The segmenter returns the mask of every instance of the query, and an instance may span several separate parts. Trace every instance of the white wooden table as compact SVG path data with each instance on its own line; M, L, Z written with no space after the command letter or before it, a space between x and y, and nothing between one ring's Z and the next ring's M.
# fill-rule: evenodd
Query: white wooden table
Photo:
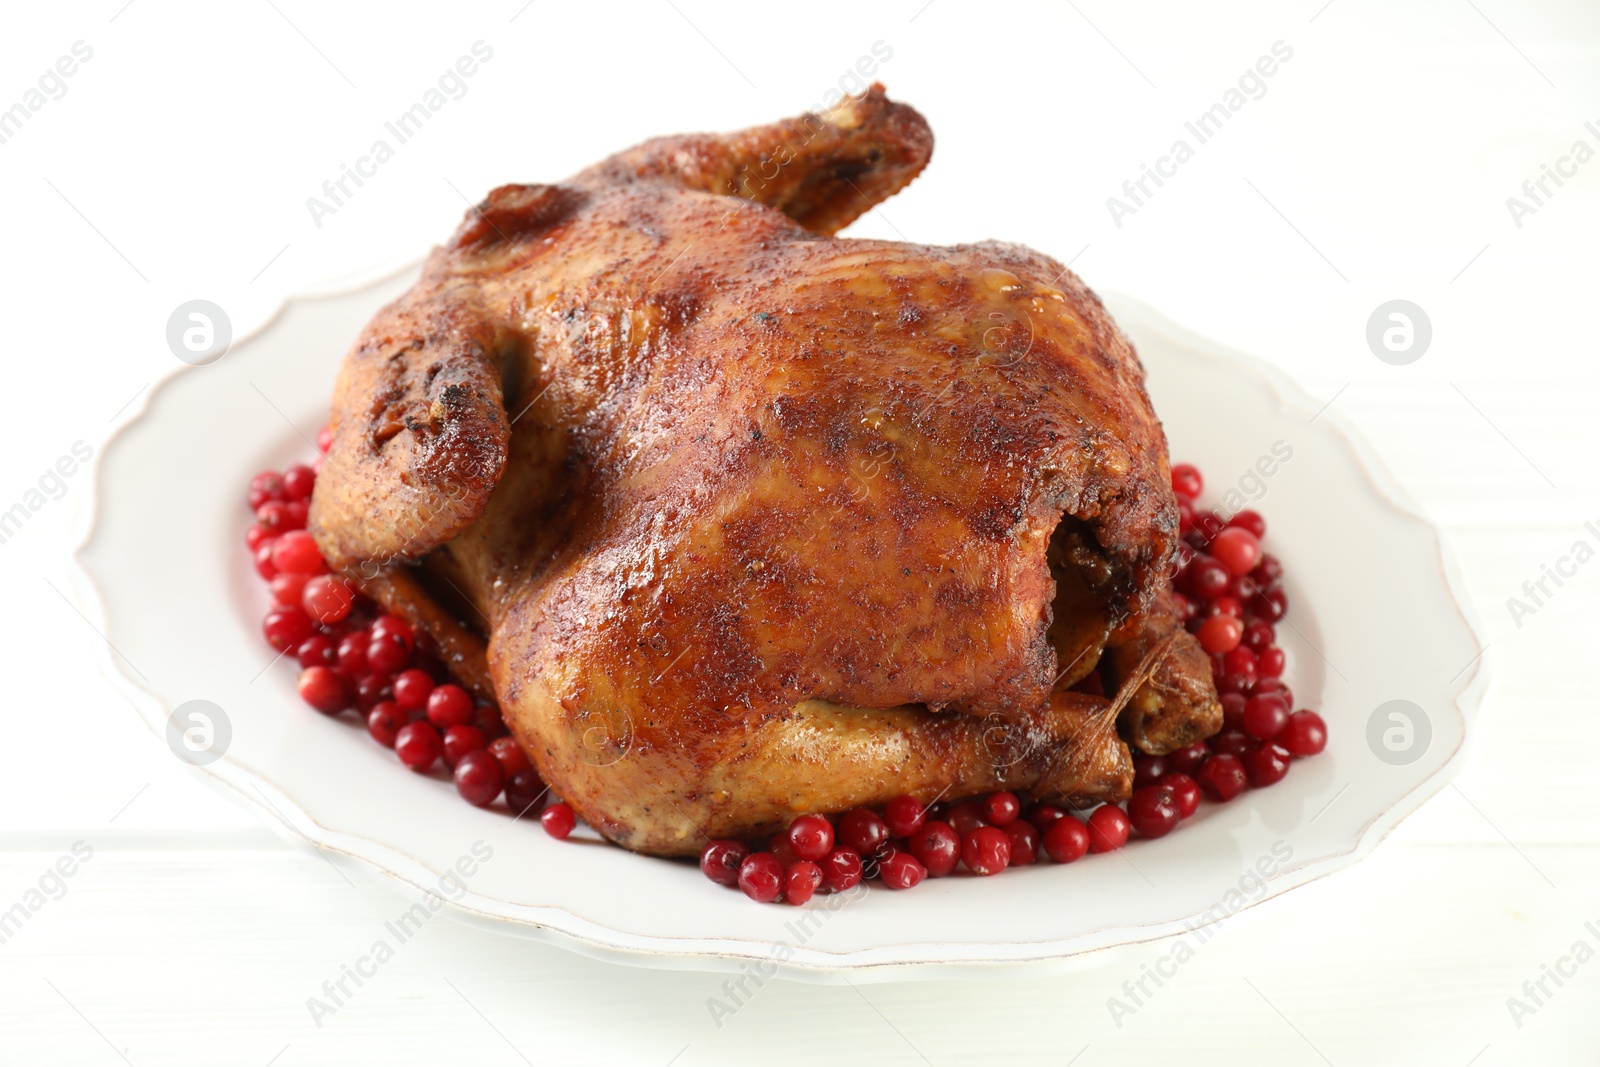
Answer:
M65 557L90 505L90 475L45 480L43 503L0 547L7 742L0 744L0 910L25 901L29 920L0 945L0 1064L642 1063L813 1062L832 1056L892 1063L1187 1063L1488 1064L1600 1063L1600 820L1596 815L1600 703L1581 677L1596 657L1600 562L1583 565L1534 614L1515 621L1506 604L1600 520L1600 371L1595 334L1600 160L1560 163L1579 139L1600 150L1600 14L1591 4L1448 0L1399 7L1355 0L1236 5L1007 5L1004 17L941 0L783 10L691 0L631 5L615 16L516 0L402 14L287 1L236 5L100 0L13 11L0 44L0 107L24 106L0 144L8 411L0 512L20 501L77 441L93 449L149 383L174 365L163 335L172 308L197 296L218 302L240 332L263 320L286 292L415 255L451 227L468 199L505 180L554 179L643 136L766 121L819 102L863 56L879 56L878 78L929 115L940 141L929 173L853 232L942 242L1004 236L1067 258L1093 286L1135 293L1200 332L1278 362L1358 425L1449 538L1489 637L1496 676L1463 775L1356 868L1242 915L1119 1026L1106 1003L1169 949L1159 945L1067 978L848 987L772 984L720 1029L705 1007L721 977L625 969L449 922L429 925L319 1029L305 1002L369 945L401 899L375 879L350 879L196 782L87 665L95 637L70 603ZM307 203L480 39L493 57L336 212L314 221ZM1118 227L1107 205L1279 40L1293 56ZM1380 363L1363 338L1372 309L1393 297L1415 301L1433 322L1431 349L1408 367ZM1518 225L1507 203L1545 164L1569 172ZM1350 554L1382 553L1351 530Z

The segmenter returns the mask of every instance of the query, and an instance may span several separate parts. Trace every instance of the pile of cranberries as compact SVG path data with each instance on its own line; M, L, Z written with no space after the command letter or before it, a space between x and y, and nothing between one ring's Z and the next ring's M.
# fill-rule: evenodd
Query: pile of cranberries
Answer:
M1326 723L1314 710L1293 710L1293 695L1282 679L1287 660L1274 631L1288 609L1280 562L1260 548L1266 522L1256 511L1242 510L1225 519L1196 505L1204 484L1197 468L1180 463L1171 472L1180 507L1182 541L1174 594L1186 626L1210 656L1225 723L1217 736L1163 756L1134 755L1134 790L1126 805L1102 804L1085 815L1004 792L926 806L911 796L899 796L878 809L856 808L835 817L804 813L765 843L712 839L701 852L700 868L707 877L761 902L803 904L818 892L842 892L871 879L890 889L907 889L962 869L981 877L1048 859L1059 864L1123 847L1131 836L1162 838L1198 810L1203 796L1220 803L1282 780L1295 758L1316 755L1327 745ZM574 810L563 802L546 803L548 789L506 728L498 709L454 683L427 640L329 569L305 524L317 472L310 465L260 473L250 483L247 499L256 519L245 535L257 573L269 584L273 605L263 620L263 635L278 654L298 660L300 698L326 716L356 710L370 735L416 773L433 773L442 759L463 799L480 808L501 800L514 817L536 812L549 835L565 840L577 826ZM1100 676L1092 675L1081 687L1100 692ZM317 445L326 452L329 432L324 428Z
M308 507L316 476L315 468L297 464L281 472L267 470L251 479L247 499L256 519L245 535L258 574L268 583L273 603L262 622L263 637L282 656L293 656L299 665L298 691L304 702L325 715L338 716L354 708L374 741L394 750L405 767L422 774L432 773L442 760L462 798L484 808L501 798L513 815L538 814L547 832L562 840L576 827L574 811L564 803L545 804L547 789L516 741L509 736L497 706L475 700L465 688L453 683L424 636L395 616L379 613L376 605L344 579L331 573L314 539L305 529ZM329 446L326 428L317 441L321 451Z

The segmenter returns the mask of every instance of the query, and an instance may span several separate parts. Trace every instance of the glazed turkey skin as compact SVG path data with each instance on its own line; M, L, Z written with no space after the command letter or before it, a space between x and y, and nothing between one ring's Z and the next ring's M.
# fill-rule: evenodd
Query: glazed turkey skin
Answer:
M808 811L835 812L909 793L925 800L1007 787L1080 803L1126 797L1133 771L1117 720L1145 751L1165 751L1215 732L1221 721L1204 654L1165 608L1179 530L1165 443L1136 355L1094 294L1062 264L1020 245L991 242L945 247L833 237L834 232L912 181L930 159L933 138L920 114L874 88L828 112L729 135L691 135L650 141L555 185L503 185L472 211L407 294L378 314L347 355L335 386L330 447L312 501L310 527L331 563L435 636L464 680L497 698L510 729L554 791L603 836L642 853L692 855L710 838L756 838ZM1110 650L1108 677L1128 682L1122 703L1067 690Z

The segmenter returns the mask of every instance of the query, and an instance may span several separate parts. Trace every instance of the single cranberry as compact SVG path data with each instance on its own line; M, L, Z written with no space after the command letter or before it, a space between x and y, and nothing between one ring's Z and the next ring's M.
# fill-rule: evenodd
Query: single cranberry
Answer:
M314 633L297 646L295 654L300 666L305 669L314 666L331 667L336 664L335 646L331 639L322 634Z
M1225 729L1242 729L1243 713L1249 699L1241 692L1224 692L1219 694L1219 698L1223 711L1223 723Z
M443 757L447 766L453 768L468 754L481 750L486 750L486 740L481 730L469 724L458 724L445 728L443 738Z
M757 852L746 856L741 864L737 883L745 894L757 902L768 903L776 901L782 892L785 869L771 853Z
M1258 565L1262 554L1259 542L1251 532L1244 528L1230 525L1217 533L1211 540L1210 553L1233 575L1247 575Z
M427 698L426 713L429 721L442 728L469 723L473 717L474 704L470 695L462 687L452 684L445 684L434 687Z
M395 749L402 763L414 771L421 773L430 770L442 753L442 742L438 730L426 721L409 722L400 728L395 738Z
M1177 499L1180 537L1187 535L1193 530L1195 509L1193 501L1180 495ZM1180 544L1187 547L1187 543L1180 539ZM1187 563L1187 559L1181 562Z
M982 876L993 875L1003 870L1009 865L1011 852L1011 840L1004 830L990 826L979 826L963 836L961 848L962 861L973 873Z
M1266 521L1258 512L1248 509L1237 511L1228 521L1228 526L1241 528L1247 531L1258 541L1265 536L1266 528Z
M371 708L366 717L367 728L370 736L379 743L391 749L395 746L398 732L408 721L404 712L392 701L380 701Z
M1186 624L1197 617L1199 610L1198 602L1181 593L1175 592L1171 596L1180 621Z
M1258 657L1262 651L1273 644L1275 640L1275 630L1271 625L1259 620L1251 621L1246 627L1242 639L1242 644L1254 651Z
M576 816L574 810L565 802L557 802L546 807L540 816L541 823L548 834L558 840L565 840L576 827ZM776 899L775 893L771 899Z
M1196 773L1196 779L1206 794L1216 801L1224 802L1234 799L1246 789L1247 775L1239 756L1222 753L1214 756L1205 762Z
M1245 610L1244 605L1237 597L1224 593L1214 598L1210 603L1210 610L1206 612L1204 618L1213 615L1225 615L1242 620Z
M836 836L840 845L854 850L864 857L872 855L890 839L889 827L884 819L868 809L858 808L846 812L840 817Z
M1197 639L1206 652L1213 654L1223 654L1238 646L1243 632L1243 626L1238 618L1226 615L1216 615L1205 620L1196 634Z
M893 890L900 890L913 888L922 882L928 871L910 852L896 852L879 863L879 875L884 887Z
M286 527L290 529L304 529L307 524L309 509L309 500L289 500L284 502L284 511Z
M312 621L299 607L279 606L269 610L263 621L263 633L270 646L279 653L296 648L313 634L314 628Z
M1289 713L1287 706L1274 694L1250 696L1243 713L1242 727L1250 736L1262 741L1270 741L1277 737L1288 723Z
M480 748L462 754L454 765L454 780L458 793L469 803L476 807L486 807L500 795L504 785L505 777L499 762L487 750ZM447 733L444 750L449 753L450 739ZM471 727L457 727L456 729L476 730Z
M1191 501L1199 497L1203 489L1203 479L1199 469L1189 463L1175 464L1171 469L1171 482L1173 490L1178 496L1187 498Z
M1242 644L1224 654L1224 665L1225 675L1244 675L1248 680L1248 685L1253 685L1257 679L1258 669L1258 660L1256 654L1249 648Z
M766 850L776 857L781 865L786 869L800 859L789 842L786 831L780 831L770 839Z
M370 673L367 654L370 641L369 636L364 630L347 634L339 639L337 650L337 670L348 678L359 678Z
M515 739L508 737L496 738L487 745L488 749L500 763L508 778L531 767L529 759Z
M536 771L531 767L509 775L505 785L504 794L507 807L516 818L532 812L537 811L548 789Z
M272 539L272 534L257 524L252 524L246 530L246 545L253 555L264 544Z
M1089 849L1089 831L1082 821L1074 817L1065 817L1054 822L1043 834L1042 843L1044 851L1055 863L1069 863L1081 858Z
M475 703L472 724L484 731L486 737L493 739L507 736L509 731L497 705L481 703Z
M1159 787L1171 793L1178 810L1180 818L1186 819L1197 812L1201 794L1198 783L1189 774L1176 772L1167 775L1158 783Z
M1090 814L1087 826L1090 852L1101 853L1121 848L1127 842L1131 829L1131 823L1127 814L1123 809L1113 804L1103 804Z
M1135 787L1152 784L1162 777L1168 770L1165 757L1136 751L1133 753L1134 781Z
M1258 672L1261 677L1274 678L1281 678L1286 666L1286 655L1282 649L1275 645L1270 645L1260 651L1258 658Z
M295 524L295 510L289 502L281 500L268 500L256 509L256 520L259 525L275 537L298 528Z
M943 877L953 871L960 856L961 838L949 823L930 819L924 821L923 825L911 836L908 846L911 853L932 877Z
M909 837L922 825L926 814L925 809L921 802L910 796L901 796L891 799L884 807L884 819L893 837Z
M1021 808L1020 802L1016 795L1008 791L1000 791L989 794L982 802L980 807L984 820L992 826L1003 827L1013 822L1018 818Z
M1275 623L1283 618L1287 610L1287 597L1281 588L1273 588L1258 593L1250 599L1248 610L1256 616L1268 622Z
M1277 783L1287 774L1292 756L1286 749L1276 743L1268 743L1253 751L1243 754L1240 758L1252 787L1263 788Z
M843 892L859 884L863 878L863 862L859 853L850 848L840 848L832 851L820 864L824 886L832 893Z
M316 445L320 453L326 454L331 447L333 436L331 426L325 425L319 430L317 437Z
M1279 697L1287 707L1292 707L1294 703L1292 691L1278 678L1263 678L1258 681L1251 691L1252 696L1273 694Z
M1036 862L1040 843L1040 834L1036 827L1030 822L1018 819L1001 827L1010 839L1010 866L1020 866L1031 865Z
M1210 600L1225 593L1230 579L1230 574L1225 567L1210 555L1198 555L1179 578L1180 590L1189 596L1204 600Z
M740 867L750 851L742 842L729 839L714 839L707 843L700 855L700 869L712 881L722 886L733 887L738 886Z
M414 650L415 644L415 637L413 629L404 620L392 615L384 614L374 620L371 629L374 637L383 634L391 635L403 645L408 654Z
M1226 728L1210 739L1210 747L1213 753L1238 756L1255 748L1257 744L1240 728Z
M1192 522L1193 528L1188 542L1198 551L1208 551L1210 543L1225 526L1224 521L1216 511L1197 508Z
M1271 554L1263 553L1260 561L1250 575L1259 587L1265 589L1273 587L1281 581L1284 572L1281 562Z
M1026 817L1042 835L1047 832L1054 823L1066 817L1067 813L1063 808L1049 803L1042 802L1033 804L1027 812Z
M296 464L283 471L282 485L286 500L305 500L311 497L315 485L316 473L309 467L302 464Z
M308 578L303 575L285 573L280 571L273 576L269 583L269 589L275 603L279 605L292 606L300 606L302 599L303 591Z
M374 627L371 633L366 654L369 666L373 670L391 674L395 674L409 666L411 659L411 649L397 635L388 631L380 632Z
M1327 742L1327 728L1324 720L1317 712L1303 709L1290 714L1286 727L1276 740L1294 757L1303 757L1315 755L1323 751Z
M1197 769L1212 753L1205 741L1200 741L1186 747L1167 754L1165 758L1170 771L1192 776Z
M253 511L270 500L280 500L284 498L284 484L282 475L275 471L268 470L257 474L250 480L247 497L249 506Z
M273 540L266 540L261 543L259 547L254 550L253 557L253 565L259 577L269 581L276 576L277 571L272 559Z
M1142 837L1157 838L1163 837L1176 827L1181 818L1179 807L1171 791L1158 785L1145 787L1134 791L1128 802L1127 809L1128 818L1133 827Z
M357 707L364 713L369 712L378 702L393 699L392 682L388 675L368 673L355 681L355 698Z
M427 706L429 697L436 686L434 679L428 672L417 668L409 668L396 675L393 683L396 703L409 712L423 711Z
M273 562L278 572L312 576L324 573L327 567L317 543L310 533L298 528L283 533L273 541Z
M305 702L320 712L331 715L337 714L350 706L353 696L349 682L332 669L325 666L314 666L305 669L300 673L297 684L299 694Z
M783 897L792 906L800 906L809 901L823 881L823 872L817 863L809 860L801 860L789 866L785 871Z
M350 614L354 601L354 592L349 583L342 578L332 575L318 575L306 581L302 596L302 606L308 615L320 624L328 625L340 622Z
M834 848L834 828L824 816L817 814L805 814L796 818L790 825L787 832L789 844L800 860L815 862L825 858Z
M986 824L980 806L974 801L967 800L951 805L947 814L947 820L963 839L974 830Z

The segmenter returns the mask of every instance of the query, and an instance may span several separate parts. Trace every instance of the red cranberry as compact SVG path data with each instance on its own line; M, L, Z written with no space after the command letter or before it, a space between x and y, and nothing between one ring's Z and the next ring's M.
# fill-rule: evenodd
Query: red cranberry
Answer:
M1198 551L1206 551L1214 538L1225 526L1223 519L1215 511L1196 508L1194 516L1190 543Z
M1257 678L1258 670L1257 655L1242 643L1223 655L1225 676L1241 675L1247 678L1246 686L1253 685Z
M963 839L975 829L985 825L981 808L975 801L967 800L951 805L947 814L947 820Z
M1128 802L1127 811L1128 818L1133 827L1142 837L1153 838L1163 837L1176 827L1181 818L1180 811L1171 791L1159 786L1148 786L1134 791Z
M762 903L769 903L777 900L783 890L784 868L772 854L763 851L747 855L740 865L738 884L742 891L752 899Z
M1225 593L1230 579L1230 572L1220 563L1209 555L1197 555L1179 579L1181 591L1190 596L1204 600L1210 600Z
M309 668L314 666L331 667L336 664L335 647L332 641L323 634L313 633L296 647L296 658L302 668Z
M1191 464L1175 464L1171 469L1171 482L1173 490L1180 498L1186 498L1191 501L1199 497L1203 489L1203 479L1199 470Z
M1268 622L1275 623L1283 618L1287 610L1287 598L1282 589L1274 588L1258 593L1250 599L1248 610L1256 616Z
M415 635L411 627L403 620L396 616L385 614L374 620L371 630L374 637L383 634L391 635L395 640L402 644L408 654L415 649Z
M1029 810L1026 817L1043 836L1054 823L1066 817L1066 811L1057 805L1042 802L1033 804Z
M1064 817L1055 821L1043 832L1042 847L1051 860L1058 863L1070 863L1082 857L1089 849L1089 831L1082 821L1074 817Z
M1285 704L1275 695L1251 696L1245 706L1242 719L1242 726L1245 732L1258 740L1269 741L1277 737L1288 723L1289 713Z
M291 529L304 529L307 523L309 508L309 502L305 500L290 500L283 503L286 528Z
M493 739L507 736L509 731L497 706L491 704L477 703L474 708L472 724L483 730L486 737Z
M350 706L353 694L347 680L327 666L313 666L302 671L297 682L298 693L304 701L317 710L330 715L337 714Z
M272 559L273 540L265 540L253 552L253 565L259 577L269 581L276 576L277 571Z
M1218 696L1223 710L1223 723L1225 729L1242 729L1243 715L1248 699L1242 692L1223 692Z
M1214 598L1210 603L1210 611L1204 616L1217 615L1225 615L1242 620L1245 611L1244 606L1238 598L1230 594L1224 593Z
M1210 747L1213 753L1238 756L1255 748L1256 744L1251 739L1242 729L1233 729L1229 728L1220 732L1210 740Z
M1197 602L1181 593L1173 592L1172 597L1174 606L1181 622L1186 625L1197 617L1199 608ZM1098 677L1097 673L1090 677Z
M1281 562L1275 557L1270 554L1263 553L1260 561L1251 574L1258 587L1265 589L1275 586L1282 578L1284 572Z
M1037 861L1040 839L1039 831L1029 822L1019 819L1005 825L1002 829L1010 839L1010 866L1020 866L1031 865Z
M1197 781L1206 794L1216 801L1225 802L1233 799L1243 792L1247 784L1247 774L1239 757L1232 754L1218 754L1205 762L1196 773Z
M327 625L339 622L349 615L354 603L354 591L344 579L331 575L320 575L310 578L305 584L302 596L302 606L309 616L321 624Z
M530 767L530 760L515 739L508 737L503 737L491 741L487 746L492 755L499 761L508 778Z
M1323 751L1327 741L1327 730L1325 722L1319 714L1310 710L1299 710L1290 715L1286 727L1276 740L1294 757L1303 757L1315 755Z
M538 810L547 788L536 771L531 767L508 776L504 790L506 804L513 816L518 817Z
M1292 691L1279 678L1263 678L1258 681L1251 691L1251 695L1264 695L1275 694L1289 707L1293 707L1294 701Z
M1266 528L1266 520L1258 513L1249 509L1237 511L1228 521L1227 526L1240 528L1246 530L1258 541L1265 536Z
M444 731L443 744L443 753L445 762L448 767L455 768L466 755L479 750L486 750L486 740L481 730L469 724L458 724L449 727Z
M252 524L246 529L246 543L248 548L253 556L261 546L271 540L272 534L257 524Z
M379 702L393 699L391 679L386 675L368 673L355 681L355 698L357 707L364 713L369 712Z
M1087 827L1090 852L1101 853L1121 848L1127 842L1131 829L1131 823L1126 812L1115 804L1104 804L1094 810L1089 817Z
M283 471L282 485L286 500L304 500L310 498L314 489L316 474L311 468L302 464L296 464Z
M836 836L840 845L852 849L864 857L872 855L889 840L890 834L886 821L871 810L858 808L847 812L840 818Z
M442 728L469 723L473 717L474 706L471 696L462 687L452 684L445 684L434 687L427 698L426 711L429 721Z
M1165 760L1171 771L1191 776L1211 753L1209 747L1203 740L1186 747L1167 754Z
M963 836L961 847L962 861L973 873L982 876L993 875L1006 868L1010 863L1011 841L1003 829L990 826L979 826Z
M429 696L435 688L434 678L426 671L416 668L409 668L396 675L393 685L396 703L409 712L423 711L427 706Z
M1259 655L1265 648L1272 645L1275 640L1275 628L1269 624L1255 619L1247 625L1242 640L1243 644Z
M369 734L374 740L386 747L394 748L399 730L408 722L404 713L393 701L379 701L367 714L366 721Z
M327 567L317 543L310 533L298 528L283 533L273 541L272 556L274 565L279 573L289 573L312 576L324 573Z
M380 632L374 627L371 634L366 654L369 666L372 670L390 674L396 674L407 667L411 660L411 650L397 635L388 631Z
M1184 773L1172 773L1167 775L1158 783L1160 787L1170 792L1178 810L1180 818L1186 819L1197 811L1200 800L1200 788L1194 778Z
M454 780L458 793L469 803L476 807L486 807L500 795L506 778L499 762L485 749L479 748L461 755L454 765ZM448 754L450 739L447 735L445 743ZM476 730L471 727L456 727L462 729Z
M1165 757L1135 751L1133 755L1134 775L1134 786L1138 787L1155 783L1168 771Z
M924 867L910 852L896 852L879 863L879 875L884 887L895 890L911 889L920 884L928 872Z
M1258 674L1265 678L1280 678L1286 667L1286 655L1282 649L1275 645L1269 645L1261 650L1258 656Z
M820 863L824 886L831 892L837 893L846 891L861 882L864 874L862 857L852 849L840 848L833 851Z
M269 583L269 588L274 602L279 605L300 606L305 585L309 579L305 575L284 573L280 571L273 576Z
M1215 615L1205 620L1196 634L1197 639L1206 652L1213 654L1224 654L1239 645L1244 627L1238 618L1225 615Z
M284 484L282 476L278 472L269 470L257 474L250 480L247 497L249 506L254 511L270 500L280 500L284 498Z
M922 824L925 817L925 809L921 802L910 796L900 796L890 800L884 807L884 819L893 837L910 837Z
M818 814L806 814L798 817L790 824L787 833L790 846L800 860L814 862L823 859L834 849L834 829L826 818Z
M909 839L909 850L931 877L943 877L953 871L960 856L961 838L950 824L935 820L927 820Z
M442 753L442 742L438 730L426 721L409 722L400 728L396 735L395 748L401 762L414 771L421 773L430 770Z
M795 906L803 905L810 900L823 881L823 872L817 863L807 860L800 860L788 867L785 872L783 896L788 903Z
M370 636L365 632L353 632L339 639L337 650L337 670L348 678L359 678L371 672L367 657Z
M716 839L708 842L702 851L699 862L702 872L713 882L728 887L738 886L740 867L750 851L742 842L728 839Z
M567 803L559 802L546 807L540 816L541 824L550 836L558 840L565 840L576 827L576 816L574 810ZM775 893L771 899L776 899Z
M1280 745L1269 743L1240 757L1251 785L1256 788L1263 788L1277 783L1287 774L1291 758L1290 753Z
M1246 575L1256 567L1262 556L1259 541L1249 530L1231 525L1216 533L1211 542L1210 552L1232 575Z
M313 634L314 627L310 618L298 607L280 606L269 610L263 621L263 633L270 646L279 653L296 648Z
M1000 791L989 794L982 802L980 808L984 820L992 826L1003 827L1013 822L1018 818L1021 808L1020 802L1015 794L1008 791Z

